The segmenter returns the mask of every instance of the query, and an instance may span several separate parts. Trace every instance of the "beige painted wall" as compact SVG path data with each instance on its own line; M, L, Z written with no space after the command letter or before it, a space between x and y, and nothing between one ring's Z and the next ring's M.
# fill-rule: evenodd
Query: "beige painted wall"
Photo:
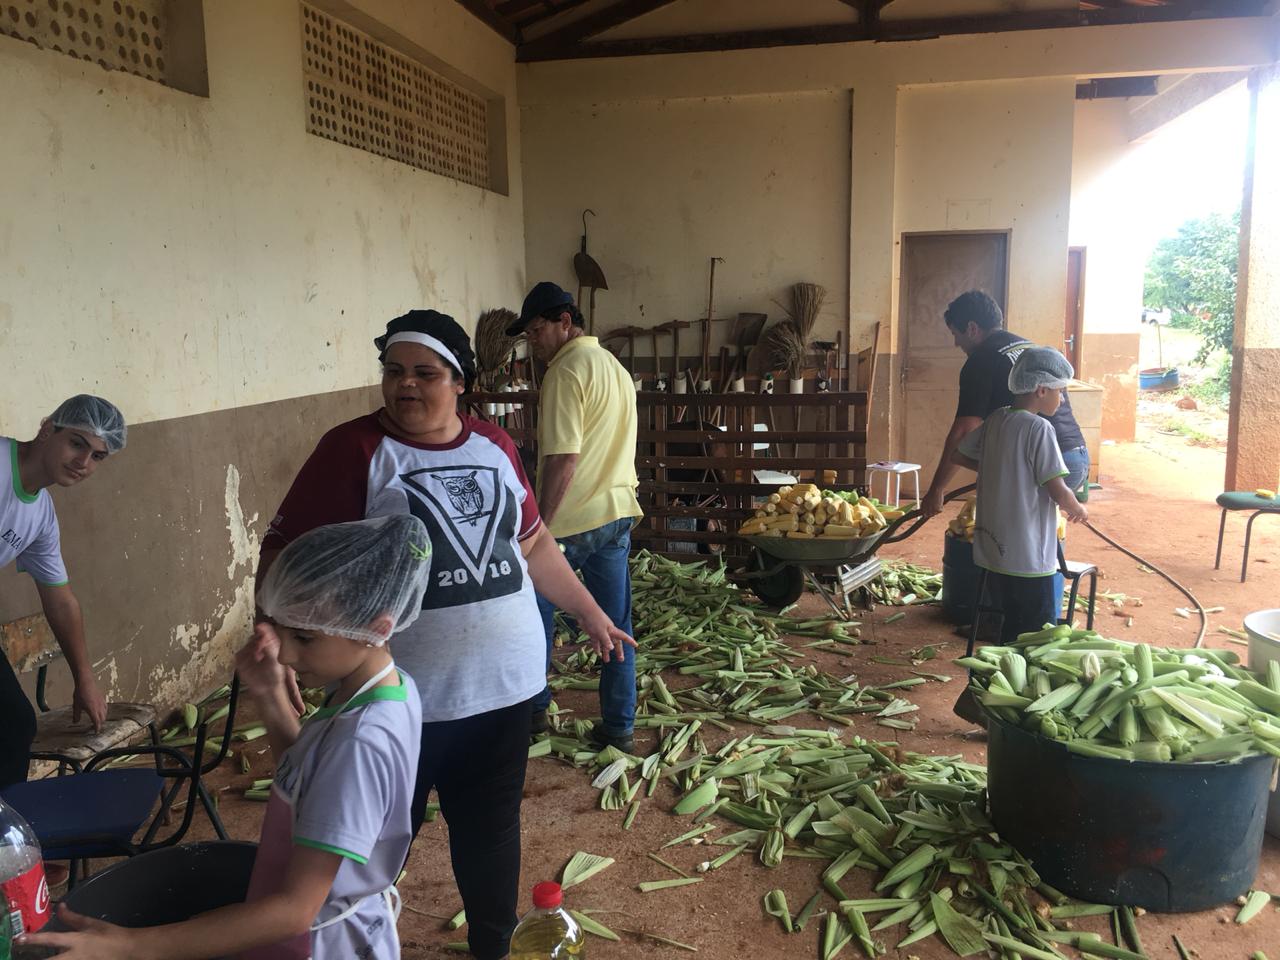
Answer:
M1136 230L1143 175L1129 137L1131 103L1124 99L1082 101L1076 105L1069 234L1071 246L1085 247L1081 360L1079 376L1104 387L1102 430L1103 439L1130 440L1135 436L1139 340L1146 249Z
M591 207L599 216L589 220L589 251L604 270L610 289L597 295L596 331L632 324L648 328L674 318L693 320L707 314L709 258L717 255L715 314L729 318L744 310L782 314L774 300L789 303L788 284L811 280L828 288L828 304L814 331L824 339L845 328L848 299L848 242L850 105L847 91L783 95L624 102L565 107L533 106L521 111L525 181L538 185L526 195L526 221L530 225L526 259L530 279L553 279L576 293L572 257L578 248L582 208ZM689 356L699 349L697 328L682 334L681 353ZM727 323L714 327L716 348L730 331ZM648 339L636 343L638 355L652 354ZM658 350L670 351L670 339L663 339Z
M415 306L438 306L470 325L483 307L518 302L524 291L524 236L514 50L452 0L359 0L359 9L506 101L509 196L498 195L305 133L299 9L294 0L219 0L205 4L210 97L201 99L0 36L0 264L0 352L8 369L0 385L0 432L28 439L61 398L82 390L99 392L120 404L130 421L130 445L81 487L54 491L72 584L84 608L91 656L110 695L173 705L219 681L248 629L257 544L291 479L323 430L375 406L376 358L370 341L389 318ZM10 567L0 571L0 618L7 620L39 609L30 581ZM66 702L66 689L54 689L52 702Z
M376 374L368 341L387 319L412 306L434 305L470 321L483 308L519 298L523 285L523 214L513 48L450 0L362 0L357 6L506 100L511 196L494 194L305 133L299 10L292 0L221 0L205 4L210 96L202 99L0 36L0 89L4 89L4 137L0 144L0 258L7 278L0 294L0 353L7 357L60 357L65 363L14 363L0 386L0 429L27 434L64 395L83 388L108 395L137 423L370 384Z

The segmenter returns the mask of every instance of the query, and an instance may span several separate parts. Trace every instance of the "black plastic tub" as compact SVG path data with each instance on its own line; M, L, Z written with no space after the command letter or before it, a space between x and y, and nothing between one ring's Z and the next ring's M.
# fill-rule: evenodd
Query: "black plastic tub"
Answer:
M237 841L205 841L158 849L118 862L78 884L61 901L80 914L127 927L147 927L183 921L202 913L245 900L257 846L253 843ZM55 956L53 949L21 946L15 950L14 960L42 960ZM56 912L43 931L64 933L67 928L58 920Z
M992 820L1002 838L1018 848L1048 884L1084 901L1141 907L1157 912L1186 912L1208 909L1231 901L1250 890L1259 862L1274 759L1256 755L1235 763L1128 762L1073 754L1062 745L988 715L988 792Z

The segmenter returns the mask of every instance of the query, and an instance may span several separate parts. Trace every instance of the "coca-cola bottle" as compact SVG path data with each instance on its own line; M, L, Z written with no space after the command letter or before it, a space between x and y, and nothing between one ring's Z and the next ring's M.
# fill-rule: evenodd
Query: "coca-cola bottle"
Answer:
M0 923L9 939L14 940L25 933L35 932L42 928L50 917L50 896L45 876L40 845L29 824L10 806L0 799L0 911ZM6 937L0 933L0 960L7 960Z

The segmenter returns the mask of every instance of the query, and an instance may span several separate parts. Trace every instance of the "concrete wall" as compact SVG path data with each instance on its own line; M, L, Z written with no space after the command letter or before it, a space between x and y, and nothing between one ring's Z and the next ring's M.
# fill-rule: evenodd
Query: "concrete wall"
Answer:
M0 294L0 353L9 361L0 388L0 432L26 439L58 401L77 391L96 391L119 403L131 423L130 446L81 488L54 491L73 585L84 606L90 647L112 695L179 702L226 668L228 652L247 630L256 544L294 472L324 428L375 406L368 388L378 377L370 340L390 317L416 306L438 306L470 324L482 308L518 302L524 291L523 205L513 49L451 0L360 0L359 10L506 102L508 196L483 190L306 134L298 4L223 0L205 4L210 96L203 99L0 37L0 75L5 135L0 145L0 255L6 279ZM0 572L0 615L8 619L39 609L30 583L10 569ZM341 10L338 0L316 5Z
M1072 160L1069 245L1085 248L1081 358L1078 377L1103 387L1102 438L1131 441L1136 431L1137 379L1146 245L1140 240L1137 210L1141 209L1143 171L1135 161L1135 145L1129 141L1130 103L1122 99L1078 102L1075 109L1075 133Z
M782 314L775 300L789 305L789 284L801 281L819 282L828 289L827 306L815 329L815 337L830 339L847 327L850 98L846 91L805 91L786 95L623 101L586 105L534 105L522 110L524 177L538 187L526 195L527 267L531 279L551 279L575 291L572 255L578 250L582 208L591 207L599 217L588 220L589 251L603 268L610 288L597 294L596 331L625 325L653 326L674 318L693 320L707 315L709 258L717 255L715 316L729 318L744 310ZM701 348L697 326L681 336L681 354L691 356ZM726 340L732 324L715 325L713 350ZM637 342L637 354L651 355L650 340ZM669 337L658 342L661 355L672 349Z

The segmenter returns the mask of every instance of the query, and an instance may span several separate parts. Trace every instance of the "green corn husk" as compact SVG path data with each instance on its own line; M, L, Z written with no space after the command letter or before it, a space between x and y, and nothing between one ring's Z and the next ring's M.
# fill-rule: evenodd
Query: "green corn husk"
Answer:
M1235 924L1245 924L1255 917L1272 899L1270 894L1259 890L1253 890L1247 896L1244 904L1235 917Z
M561 874L560 885L562 889L567 889L582 883L615 863L614 858L601 856L579 851L572 856L563 869Z
M774 889L767 892L763 899L765 912L778 919L787 933L792 933L795 929L784 892L780 889Z
M637 884L637 888L640 892L645 893L693 884L702 882L703 877L678 878L643 882Z

